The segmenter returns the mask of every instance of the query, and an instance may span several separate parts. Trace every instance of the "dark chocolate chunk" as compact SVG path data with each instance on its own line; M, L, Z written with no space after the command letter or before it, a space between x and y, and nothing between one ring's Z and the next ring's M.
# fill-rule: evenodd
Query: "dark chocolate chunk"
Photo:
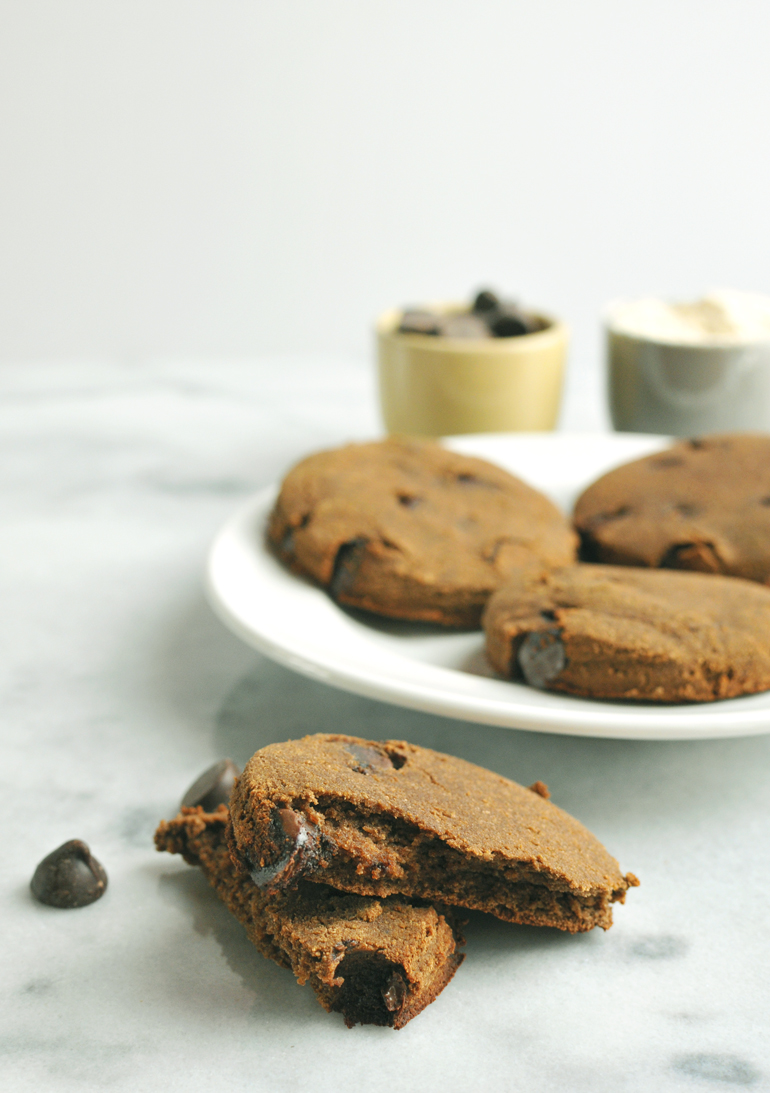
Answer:
M660 568L692 570L707 573L723 573L726 568L722 563L713 544L708 542L692 542L673 545L665 552L659 563Z
M258 887L269 893L295 886L298 879L304 874L314 869L320 857L320 840L317 828L301 812L288 808L279 808L273 813L271 825L273 841L282 851L276 861L266 865L250 864L250 876Z
M385 752L373 747L352 744L348 744L345 748L357 761L353 769L362 774L368 774L374 771L394 770L394 765L390 757Z
M394 969L388 978L385 985L382 990L383 999L386 1009L390 1012L394 1012L400 1009L403 1005L407 991L406 983L402 974L398 971Z
M500 306L500 301L497 295L493 291L486 289L479 291L474 300L472 307L472 311L476 314L482 314L494 311Z
M282 554L288 556L293 556L295 549L295 529L291 527L287 529L280 543L279 549Z
M30 886L33 895L42 903L64 909L83 907L99 899L107 888L108 879L105 870L92 855L86 843L76 838L66 842L42 860L34 872Z
M284 833L288 839L295 843L302 829L301 819L300 815L291 808L278 809L278 818Z
M354 585L357 572L361 562L368 543L367 539L360 537L343 544L339 549L336 555L332 577L329 586L329 592L333 599L337 599L349 591Z
M400 333L432 335L437 335L441 333L441 321L439 316L425 310L404 310L398 329Z
M342 980L341 987L333 1008L342 1013L349 1027L357 1023L365 1023L391 1027L398 1019L399 1011L403 1008L407 993L406 981L402 969L376 952L354 950L346 955L337 967L337 975Z
M495 337L508 337L521 336L531 332L531 328L526 316L516 309L509 306L504 306L489 315L488 320L490 329Z
M205 812L214 812L221 804L228 805L231 791L234 784L241 772L231 759L224 759L210 767L188 788L181 802L182 807L202 807Z
M535 687L544 687L558 677L566 666L567 662L564 646L558 629L529 632L519 646L517 656L518 664L527 683Z

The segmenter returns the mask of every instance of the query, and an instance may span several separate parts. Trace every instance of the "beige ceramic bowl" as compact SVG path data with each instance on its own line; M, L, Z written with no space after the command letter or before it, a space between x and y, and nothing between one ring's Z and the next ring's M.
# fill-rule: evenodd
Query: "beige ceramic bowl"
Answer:
M537 314L549 326L540 332L509 338L467 339L397 332L403 311L391 310L382 315L376 324L381 407L387 431L432 437L465 433L553 430L558 416L568 339L567 327L552 318ZM431 309L446 312L468 310L465 305L431 305Z

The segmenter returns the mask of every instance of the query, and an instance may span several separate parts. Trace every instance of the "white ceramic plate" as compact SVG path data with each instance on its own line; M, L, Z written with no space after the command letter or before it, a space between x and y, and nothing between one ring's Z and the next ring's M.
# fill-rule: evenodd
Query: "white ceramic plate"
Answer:
M770 693L700 705L666 706L596 701L540 691L494 677L485 662L481 633L458 633L431 626L387 621L340 609L322 590L288 572L264 546L264 525L277 490L274 486L254 496L219 532L209 555L207 589L214 610L237 635L270 657L299 672L337 687L395 704L468 721L540 731L582 735L646 739L693 739L770 732ZM667 438L626 434L537 434L489 434L451 438L446 443L456 450L489 459L523 478L569 512L576 495L592 480L614 466L665 446Z

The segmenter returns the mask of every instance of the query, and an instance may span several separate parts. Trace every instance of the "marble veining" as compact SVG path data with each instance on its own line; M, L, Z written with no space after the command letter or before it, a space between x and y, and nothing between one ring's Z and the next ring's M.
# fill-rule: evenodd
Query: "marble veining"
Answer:
M770 737L670 743L559 737L453 722L333 690L263 659L225 631L202 600L204 558L213 534L244 496L276 479L291 462L313 449L379 433L373 378L366 362L300 357L231 362L65 363L0 369L1 534L0 539L0 705L3 744L0 783L12 833L0 861L3 968L0 1037L3 1088L15 1091L267 1091L464 1093L476 1089L617 1093L770 1090L769 938ZM468 958L445 993L405 1030L347 1029L286 972L259 956L198 873L152 847L152 831L203 768L225 755L240 762L268 742L318 730L408 739L477 761L521 782L546 781L555 801L582 819L642 883L616 911L613 930L576 936L512 926L472 913L466 929ZM37 905L28 892L36 862L73 836L86 840L109 873L109 889L98 903L70 912ZM595 424L583 403L572 400L563 420L585 428Z

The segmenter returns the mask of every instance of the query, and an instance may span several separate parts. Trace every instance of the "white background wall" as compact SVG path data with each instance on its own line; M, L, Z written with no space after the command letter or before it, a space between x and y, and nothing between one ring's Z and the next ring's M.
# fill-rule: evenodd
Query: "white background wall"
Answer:
M315 351L367 355L371 317L391 304L463 295L484 281L565 316L575 328L572 385L599 373L598 309L609 297L652 292L683 299L715 284L770 291L770 4L754 0L316 0L0 0L0 361L72 357L247 356L276 351Z

